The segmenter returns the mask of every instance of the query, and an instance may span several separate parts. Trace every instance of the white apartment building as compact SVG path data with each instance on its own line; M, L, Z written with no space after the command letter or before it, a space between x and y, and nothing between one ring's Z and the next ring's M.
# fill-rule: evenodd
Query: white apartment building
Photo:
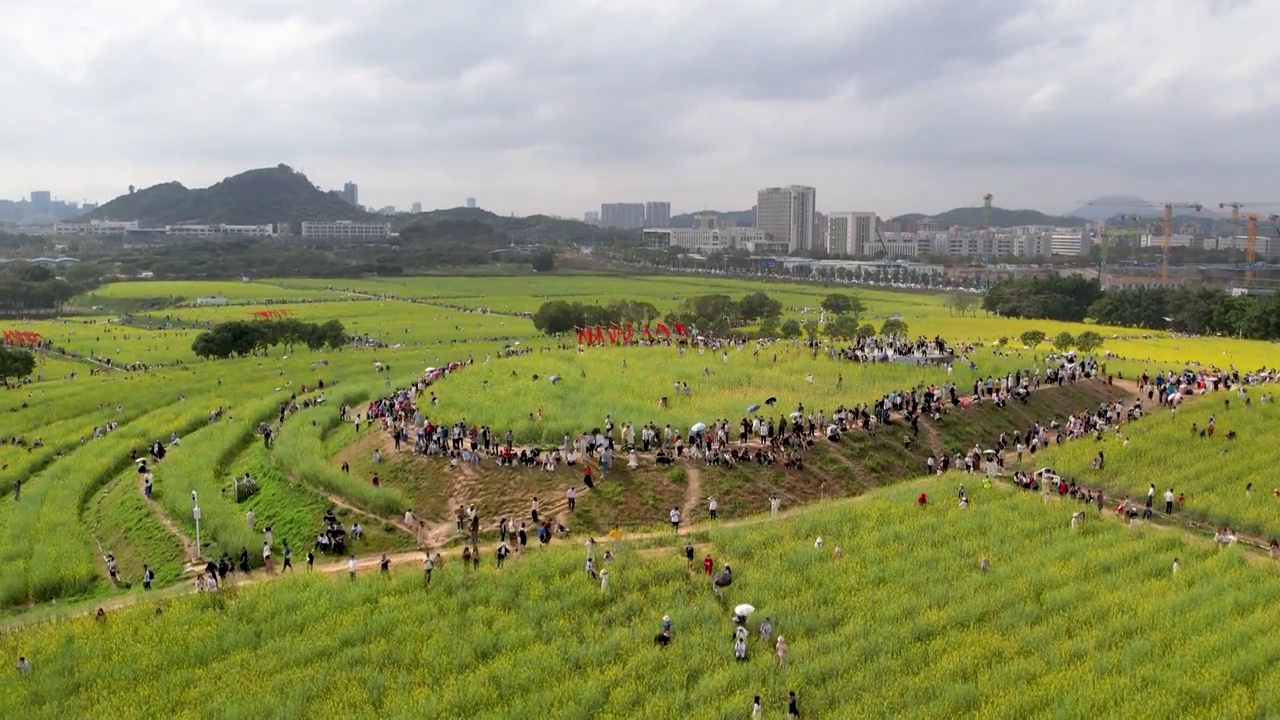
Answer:
M600 222L603 227L626 229L643 229L645 225L645 203L606 203L601 205L600 216Z
M723 229L678 228L650 228L643 231L642 241L645 247L659 248L674 247L697 253L725 252L741 248L753 252L756 246L766 243L767 238L765 232L752 228L731 227Z
M87 223L55 223L54 230L54 235L110 235L121 234L139 229L139 224L137 220L131 221L92 220Z
M272 224L254 225L243 225L219 224L219 231L221 234L245 237L270 237L275 235Z
M786 241L789 252L810 251L818 247L815 232L816 191L813 187L796 185L760 189L758 193L756 212L756 228L766 233L776 242Z
M1050 234L1037 233L1039 234L1027 234L1015 236L1013 240L1013 254L1022 257L1047 257L1051 255Z
M644 222L644 228L666 228L670 227L671 221L671 206L670 202L662 201L650 201L645 203Z
M391 223L362 222L346 221L302 221L301 226L302 237L307 239L334 240L367 240L386 239L391 236Z
M874 236L876 217L875 212L865 211L853 211L849 212L834 212L829 215L825 240L825 249L828 254L834 256L861 256L874 253L878 246Z
M1258 259L1274 257L1280 254L1280 239L1272 234L1264 234L1260 229L1256 237L1255 248L1255 255ZM1243 252L1247 251L1247 236L1217 238L1216 249L1221 250L1233 250Z
M1192 235L1184 234L1172 234L1170 237L1170 247L1185 247L1189 248L1202 249L1204 245L1203 240ZM1141 247L1150 247L1163 248L1164 238L1162 234L1144 233L1140 238L1139 242ZM1242 236L1241 241L1241 250L1244 246L1244 239Z
M196 237L211 237L219 234L219 230L217 226L202 224L181 224L177 225L165 225L163 234L173 236Z
M1092 234L1086 229L1076 230L1058 229L1049 235L1051 255L1074 256L1086 256L1090 254L1092 247Z

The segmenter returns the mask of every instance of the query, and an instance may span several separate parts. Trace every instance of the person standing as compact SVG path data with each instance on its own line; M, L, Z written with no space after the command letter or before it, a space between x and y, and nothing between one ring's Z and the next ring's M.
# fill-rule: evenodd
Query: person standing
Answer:
M1168 488L1164 495L1166 514L1172 514L1173 510L1175 496L1172 488Z
M754 719L763 718L763 709L760 695L756 695L753 702L751 716Z
M313 570L314 562L315 558L314 551L308 550L306 558L306 564L309 573Z
M691 571L694 565L695 551L691 541L687 541L684 551L687 561L688 567Z
M779 669L783 669L785 665L788 649L784 636L779 635L775 645L775 649L778 659L778 665Z
M391 562L389 556L385 553L383 553L380 562L380 573L384 578L389 580L389 567Z
M678 535L679 531L679 526L681 517L679 507L673 507L669 515L671 524L673 528L673 532Z
M794 691L790 691L789 694L787 716L796 718L800 717L800 711L796 694Z
M527 544L528 537L525 523L522 522L517 534L518 546L518 551L522 552Z
M703 558L703 564L704 574L709 576L712 574L714 565L713 560L709 553Z
M776 520L780 506L780 498L773 494L769 499L771 518Z
M718 502L715 496L713 495L708 498L708 508L710 519L714 521L717 519L718 507Z
M270 545L264 540L262 552L264 568L268 575L272 574L274 570L274 565Z
M354 554L349 557L347 565L348 570L350 579L354 580L356 576L357 565L357 561Z
M574 487L570 487L566 494L568 505L569 512L574 512L576 505L576 491Z
M151 585L154 578L154 573L149 567L149 565L144 565L143 580L143 587L147 590L151 589Z
M497 568L501 569L510 551L505 542L504 542L499 545L496 552L497 562Z
M609 578L609 574L607 569L605 569L600 571L600 588L602 594L606 592Z
M533 496L531 504L531 521L536 525L539 521L539 503L537 497Z
M29 661L23 656L18 659L16 666L19 674L24 677L29 676L31 672L31 667Z
M283 543L283 558L282 575L284 571L293 569L292 562L292 551L286 539Z

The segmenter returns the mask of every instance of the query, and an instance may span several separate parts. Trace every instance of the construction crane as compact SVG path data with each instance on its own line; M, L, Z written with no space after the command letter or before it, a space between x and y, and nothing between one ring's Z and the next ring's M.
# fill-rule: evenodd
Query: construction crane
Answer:
M1245 276L1244 281L1246 286L1250 285L1254 278L1254 271L1257 267L1256 256L1258 222L1260 218L1265 217L1274 224L1280 221L1280 215L1250 212L1243 215L1246 221ZM1241 216L1240 210L1245 207L1268 206L1275 206L1280 204L1275 202L1227 202L1218 204L1220 209L1231 208L1233 222L1238 229Z
M1203 205L1199 203L1185 202L1175 202L1155 203L1146 201L1138 203L1122 203L1126 205L1136 204L1163 209L1162 275L1162 280L1167 282L1169 278L1169 259L1172 236L1172 226L1175 208L1182 208L1189 209L1197 213L1203 211ZM1103 206L1115 204L1110 202L1084 201L1081 205L1094 206Z
M982 233L980 237L980 243L982 244L983 264L985 266L989 265L989 250L993 243L992 227L993 207L993 193L986 193L983 197L984 204L982 213L983 223Z

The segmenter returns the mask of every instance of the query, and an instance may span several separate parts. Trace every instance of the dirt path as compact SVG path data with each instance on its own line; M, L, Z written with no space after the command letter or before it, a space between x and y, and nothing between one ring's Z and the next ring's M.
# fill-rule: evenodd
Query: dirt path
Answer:
M183 531L160 507L157 503L146 497L145 490L145 475L138 473L137 489L155 519L172 535L181 543L186 561L184 572L189 572L194 568L201 567L199 549L194 540Z
M702 489L702 478L696 462L688 461L683 464L687 481L686 490L681 507L684 514L691 514L693 510L703 500Z

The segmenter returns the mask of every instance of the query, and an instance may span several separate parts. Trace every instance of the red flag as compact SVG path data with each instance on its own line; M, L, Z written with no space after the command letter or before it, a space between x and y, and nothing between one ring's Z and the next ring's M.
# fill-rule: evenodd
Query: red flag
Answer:
M585 342L584 338L585 332L583 328L577 327L575 325L575 329L577 336L577 341L580 346Z
M672 324L674 331L678 334L687 334L687 329L677 321L673 320Z
M11 331L4 331L3 335L4 337L4 342L7 344L13 344L14 340L14 333Z
M647 322L642 330L644 334L648 339L652 340L652 331L650 326Z
M610 327L608 330L608 335L610 343L614 345L618 344L618 331L616 327Z
M663 323L660 322L657 326L657 330L662 333L668 337L670 337L671 333L670 329Z
M596 343L603 345L605 340L604 329L600 326L595 327L595 339Z

